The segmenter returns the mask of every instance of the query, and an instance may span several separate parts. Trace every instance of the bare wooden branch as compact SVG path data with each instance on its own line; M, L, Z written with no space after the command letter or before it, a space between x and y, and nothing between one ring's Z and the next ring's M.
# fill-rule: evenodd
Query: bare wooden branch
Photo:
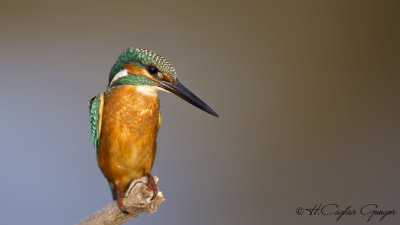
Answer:
M147 177L142 177L132 181L123 201L124 204L129 214L125 214L120 211L115 201L110 203L101 209L95 212L86 218L77 223L77 225L118 225L123 223L135 217L144 212L153 213L157 210L157 208L165 199L163 196L161 191L159 191L156 197L152 201L151 199L153 192L147 190ZM158 178L154 177L156 182L158 182Z

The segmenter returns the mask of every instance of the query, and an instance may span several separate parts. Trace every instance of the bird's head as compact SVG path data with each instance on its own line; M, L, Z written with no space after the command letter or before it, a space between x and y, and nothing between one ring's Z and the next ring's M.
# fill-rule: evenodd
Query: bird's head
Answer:
M109 75L109 82L108 86L112 88L119 85L149 86L155 90L162 90L173 93L188 102L210 114L218 117L218 114L205 103L179 82L175 69L166 59L158 54L148 50L129 48L123 52L113 66Z

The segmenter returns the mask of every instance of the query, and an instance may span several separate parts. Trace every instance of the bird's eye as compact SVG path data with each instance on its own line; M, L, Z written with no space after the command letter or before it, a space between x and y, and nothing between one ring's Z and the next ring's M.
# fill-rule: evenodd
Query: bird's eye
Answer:
M147 70L150 74L155 75L160 71L154 66L150 65L148 67L147 65Z

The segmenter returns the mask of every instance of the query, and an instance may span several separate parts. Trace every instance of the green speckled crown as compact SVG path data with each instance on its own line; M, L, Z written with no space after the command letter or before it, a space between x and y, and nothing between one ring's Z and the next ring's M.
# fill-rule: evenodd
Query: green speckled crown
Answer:
M113 66L110 72L109 77L109 84L113 80L114 76L120 71L124 69L124 64L135 64L139 66L144 66L153 65L157 67L160 71L168 74L175 79L178 78L174 67L163 57L158 54L148 50L142 49L135 49L130 47L121 54L118 59Z

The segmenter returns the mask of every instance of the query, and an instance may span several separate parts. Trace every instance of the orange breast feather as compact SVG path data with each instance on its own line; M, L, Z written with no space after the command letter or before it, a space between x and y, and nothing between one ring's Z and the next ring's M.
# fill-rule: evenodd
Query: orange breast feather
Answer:
M139 92L136 86L120 86L115 88L105 95L100 139L98 157L98 163L100 168L107 179L111 182L117 182L121 183L121 187L127 186L133 179L143 176L145 173L149 173L153 164L156 151L156 140L160 121L159 110L159 101L157 95L145 95Z

